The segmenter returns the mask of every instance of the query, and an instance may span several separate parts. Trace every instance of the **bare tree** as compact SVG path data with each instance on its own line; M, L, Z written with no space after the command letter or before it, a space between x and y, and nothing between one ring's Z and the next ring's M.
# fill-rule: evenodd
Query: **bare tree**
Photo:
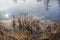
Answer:
M21 18L18 18L19 30L22 29L22 24L21 26L22 22L21 24Z
M0 10L0 12L0 26L2 24L1 22L2 14Z
M15 29L15 24L16 26L15 19L15 15L13 15L13 22L12 20L13 24L13 28Z

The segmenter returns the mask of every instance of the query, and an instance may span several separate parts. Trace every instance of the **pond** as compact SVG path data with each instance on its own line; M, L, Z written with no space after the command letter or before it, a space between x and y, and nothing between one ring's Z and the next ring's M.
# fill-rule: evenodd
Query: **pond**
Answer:
M34 16L39 17L41 17L52 20L56 21L60 21L60 0L18 0L15 2L12 1L14 0L3 0L1 1L0 2L0 7L1 5L0 10L0 19L7 19L11 18L12 15L15 15L17 17L21 16L26 13L28 13L29 18L31 16L36 17Z

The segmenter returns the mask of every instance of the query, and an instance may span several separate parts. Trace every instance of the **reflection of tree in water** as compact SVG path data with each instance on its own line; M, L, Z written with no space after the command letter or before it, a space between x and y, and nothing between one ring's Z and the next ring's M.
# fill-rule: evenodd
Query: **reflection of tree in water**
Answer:
M13 0L13 2L17 3L17 0Z
M37 0L37 2L43 1L41 0Z
M26 0L22 0L25 2L26 2Z
M57 0L59 5L60 8L60 0Z
M48 10L49 5L49 1L51 0L44 0L44 5L46 6L46 10Z
M60 0L57 0L58 4L58 10L59 14L60 14ZM60 17L60 15L59 15L58 16Z
M13 2L17 3L18 0L13 0ZM24 2L26 2L26 0L21 0Z

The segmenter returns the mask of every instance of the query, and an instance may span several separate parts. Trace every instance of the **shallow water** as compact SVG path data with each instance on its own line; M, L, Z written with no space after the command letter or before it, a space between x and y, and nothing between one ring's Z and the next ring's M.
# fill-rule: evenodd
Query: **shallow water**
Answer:
M1 12L3 16L0 17L0 19L5 19L12 18L12 15L15 15L17 17L21 16L25 13L28 13L28 16L34 16L41 17L52 20L56 21L60 21L60 0L24 0L26 1L19 0L21 1L18 0L17 3L16 3L11 7L7 8L9 9L4 10ZM8 18L4 17L4 16L6 13L10 15L9 16ZM8 4L11 5L13 4Z

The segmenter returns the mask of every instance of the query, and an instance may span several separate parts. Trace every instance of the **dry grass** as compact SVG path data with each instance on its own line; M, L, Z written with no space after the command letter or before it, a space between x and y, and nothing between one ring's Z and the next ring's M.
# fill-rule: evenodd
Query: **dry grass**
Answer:
M18 24L18 26L16 27L19 27L19 31L18 29L17 31L15 26L17 25L16 22L16 20L14 18L12 21L12 25L14 29L15 30L9 30L4 27L2 26L4 25L0 25L0 40L60 40L60 22L58 23L50 21L51 22L47 22L47 24L45 24L41 22L43 20L36 20L32 18L33 19L25 18L18 18L17 20ZM0 22L0 24L1 24L1 23Z

